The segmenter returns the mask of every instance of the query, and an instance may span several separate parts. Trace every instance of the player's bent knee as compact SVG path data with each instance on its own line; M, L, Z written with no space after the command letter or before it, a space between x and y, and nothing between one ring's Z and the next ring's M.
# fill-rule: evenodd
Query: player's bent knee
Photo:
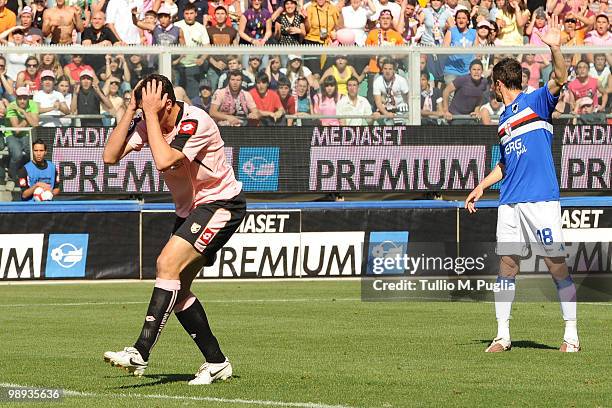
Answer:
M156 267L157 269L156 275L158 278L169 279L179 279L180 275L180 269L177 267L177 263L173 261L170 257L160 255L157 259Z

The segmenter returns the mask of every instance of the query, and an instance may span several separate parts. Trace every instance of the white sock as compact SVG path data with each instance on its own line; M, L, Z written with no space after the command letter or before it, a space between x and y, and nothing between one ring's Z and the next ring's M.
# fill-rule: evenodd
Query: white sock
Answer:
M565 326L564 341L566 341L575 344L579 343L578 335L577 330L577 321L575 320L568 320L566 321L565 322Z
M509 289L508 286L515 285L515 278L506 278L498 276L496 282L501 285L504 290L494 292L496 317L498 322L498 332L496 337L510 341L509 321L511 316L512 303L513 303L515 295L515 289Z

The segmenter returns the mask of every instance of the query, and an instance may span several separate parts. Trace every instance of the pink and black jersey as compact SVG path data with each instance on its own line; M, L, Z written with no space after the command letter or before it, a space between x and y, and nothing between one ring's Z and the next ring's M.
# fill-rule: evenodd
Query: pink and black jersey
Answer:
M241 192L242 186L240 182L236 180L232 167L227 163L224 148L224 143L221 138L219 129L215 123L205 111L182 102L177 102L181 108L174 129L169 133L163 135L172 148L179 150L186 156L183 160L162 173L164 180L172 194L176 209L176 214L180 217L185 218L199 205L220 200L230 200ZM138 118L128 133L128 144L138 152L148 141L146 122Z

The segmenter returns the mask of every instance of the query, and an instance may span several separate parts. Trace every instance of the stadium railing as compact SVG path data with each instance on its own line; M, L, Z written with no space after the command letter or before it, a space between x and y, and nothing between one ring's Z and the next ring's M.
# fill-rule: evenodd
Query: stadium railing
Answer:
M134 54L154 56L157 60L157 69L159 73L172 79L172 64L173 56L184 55L195 55L226 56L230 55L247 56L255 55L264 56L276 55L285 56L293 54L303 56L332 56L341 54L351 56L389 56L396 59L404 59L404 65L407 69L407 77L409 84L409 89L415 92L409 92L409 109L406 124L413 125L421 125L420 98L420 55L505 55L520 56L524 54L548 54L548 47L520 46L507 47L503 46L479 47L432 47L410 46L384 47L330 46L266 46L262 47L246 46L219 46L197 47L171 46L115 46L111 47L97 46L57 46L47 45L27 48L11 46L0 46L0 55L19 54L38 55L43 54L70 55L74 54L89 55L123 54L128 55ZM610 54L610 46L573 46L561 48L564 54L578 55L589 54Z

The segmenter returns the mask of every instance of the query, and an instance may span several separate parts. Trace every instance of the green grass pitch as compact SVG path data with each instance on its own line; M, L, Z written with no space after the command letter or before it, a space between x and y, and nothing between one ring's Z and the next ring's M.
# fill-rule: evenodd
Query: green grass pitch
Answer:
M358 407L612 407L611 346L612 304L579 304L579 330L584 352L566 355L557 351L563 332L558 303L515 303L512 322L513 348L509 353L485 354L484 349L496 330L492 303L395 302L391 303L361 303L358 281L321 280L317 281L251 282L197 282L193 289L205 306L216 335L233 364L235 376L230 381L195 387L186 385L202 362L200 353L174 317L170 319L151 356L149 369L141 379L103 363L102 352L132 345L139 333L152 287L152 282L39 285L0 285L0 383L64 389L68 392L61 403L19 403L0 402L1 406L140 407L253 407L262 406L326 408L333 406Z

